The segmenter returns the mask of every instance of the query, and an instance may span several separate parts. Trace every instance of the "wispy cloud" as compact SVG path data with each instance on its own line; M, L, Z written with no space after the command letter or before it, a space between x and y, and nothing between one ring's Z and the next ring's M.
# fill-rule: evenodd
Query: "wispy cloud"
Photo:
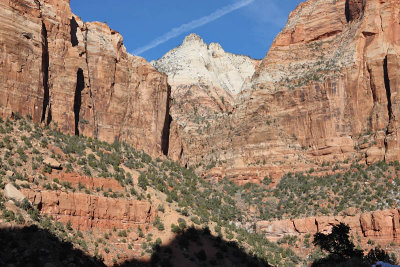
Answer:
M234 11L249 5L256 0L242 0L237 2L219 9L209 15L203 17L182 25L178 27L172 29L168 32L161 36L157 38L148 44L142 47L137 48L132 54L139 55L166 42L171 39L176 37L182 34L207 24L220 18Z

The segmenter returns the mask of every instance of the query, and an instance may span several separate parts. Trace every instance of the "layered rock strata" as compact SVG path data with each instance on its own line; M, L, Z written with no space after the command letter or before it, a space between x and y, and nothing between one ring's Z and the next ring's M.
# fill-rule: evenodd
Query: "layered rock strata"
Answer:
M354 214L350 216L326 216L277 221L261 221L256 223L256 232L263 234L270 239L275 241L287 235L294 236L298 236L313 235L318 232L325 233L329 233L334 225L341 223L347 224L351 229L351 234L355 237L360 237L363 244L367 243L369 239L375 241L380 245L387 245L393 242L399 245L400 241L400 218L400 209L393 209L389 210L382 210L359 214Z
M168 152L169 106L169 89L166 75L159 73L143 59L127 53L121 35L104 24L99 22L85 23L71 12L68 0L0 0L0 116L5 117L17 112L31 115L34 121L46 123L55 122L61 131L71 134L81 134L109 142L116 140L125 141L155 156Z
M72 227L79 230L87 230L94 229L101 230L117 228L118 229L128 229L137 228L138 225L146 225L150 223L154 217L154 210L149 202L143 201L110 198L91 195L82 193L78 193L41 190L43 191L35 191L23 188L22 192L31 203L39 209L40 213L48 216L52 216L54 220L64 223L70 222Z

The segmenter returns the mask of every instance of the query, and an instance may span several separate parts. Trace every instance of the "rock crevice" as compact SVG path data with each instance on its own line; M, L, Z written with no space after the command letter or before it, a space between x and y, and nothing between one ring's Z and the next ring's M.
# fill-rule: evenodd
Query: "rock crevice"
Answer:
M346 0L345 7L345 11L346 19L348 23L359 18L363 16L364 11L366 3L366 1L364 0Z
M79 26L76 21L74 16L72 19L70 21L70 29L71 43L73 47L77 46L79 43L77 36L77 30Z
M389 78L388 63L388 56L386 56L383 63L384 82L387 99L387 106L389 122L389 125L392 119L392 108L391 93L390 82Z
M49 77L49 66L50 64L49 59L48 36L46 26L44 22L42 22L42 28L41 32L42 42L42 64L41 71L42 69L43 89L43 109L42 113L41 122L47 124L51 121L51 117L50 100Z
M79 135L79 128L80 116L82 101L82 91L84 90L85 86L85 80L84 76L83 71L80 67L77 72L77 77L75 94L74 99L74 108L73 106L75 117L75 135Z

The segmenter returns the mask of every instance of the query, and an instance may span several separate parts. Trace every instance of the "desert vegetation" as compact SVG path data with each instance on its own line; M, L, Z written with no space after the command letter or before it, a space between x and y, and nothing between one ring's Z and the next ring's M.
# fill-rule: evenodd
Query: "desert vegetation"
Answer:
M285 174L276 187L271 189L268 185L271 180L267 176L264 180L264 185L247 184L243 187L236 186L235 184L227 180L223 180L224 186L228 193L238 193L238 198L242 199L250 205L257 205L259 212L259 218L267 220L278 218L293 218L317 215L340 214L349 207L353 207L362 212L371 211L395 207L399 203L400 199L397 193L400 183L399 174L400 166L398 162L393 162L388 164L384 162L378 162L370 166L354 163L345 171L321 176L315 173L314 167L305 173L291 173ZM326 167L322 163L321 168Z
M2 220L22 225L34 225L47 230L64 242L69 242L81 250L92 252L100 261L109 254L118 255L111 245L116 239L132 248L131 236L128 232L134 231L142 241L141 256L154 254L163 242L157 237L158 233L169 231L183 240L190 236L191 229L200 229L200 233L208 233L231 243L238 248L262 261L279 264L298 263L301 259L289 248L285 248L248 229L240 227L236 222L246 221L247 214L239 208L233 197L196 175L193 170L184 168L175 162L169 160L153 159L144 152L137 151L132 147L124 143L116 142L110 144L89 138L65 135L57 130L57 124L43 129L28 118L16 116L0 123L1 137L5 147L0 151L1 158L2 188L8 183L12 183L18 190L25 187L37 190L78 193L120 199L143 200L154 202L160 197L163 203L158 209L158 214L152 222L155 232L143 228L124 230L115 229L106 233L100 238L89 231L84 233L73 230L69 222L64 225L51 216L44 215L35 207L31 206L27 200L21 204L21 214L15 214L4 205L4 198L1 198ZM90 188L81 183L75 184L63 180L56 175L60 172L42 162L48 157L63 163L63 172L72 172L80 175L115 180L121 186L121 190L114 191L110 188ZM173 223L167 226L163 221L166 205L169 210L173 209L180 217ZM202 252L200 258L205 258ZM120 261L116 256L115 261Z
M6 206L4 196L0 195L1 216L3 221L20 225L35 225L55 235L60 241L69 243L83 251L91 253L99 262L112 255L112 261L116 263L121 262L121 256L112 245L116 240L131 250L140 249L140 256L152 255L153 262L163 262L171 256L169 249L162 250L163 243L160 237L169 233L177 237L177 247L183 252L192 241L198 249L195 256L185 254L189 260L214 263L218 259L201 250L203 234L210 237L213 243L228 242L230 248L238 248L259 263L265 262L278 266L290 266L317 259L326 255L316 249L311 257L302 258L293 251L300 246L311 248L310 236L302 240L289 236L281 239L276 243L270 241L261 234L255 233L251 225L260 220L268 220L316 215L340 214L350 207L365 211L388 208L397 204L399 200L396 193L400 184L398 173L400 165L397 161L389 164L381 162L368 166L353 163L346 171L320 176L314 168L305 173L287 173L275 187L270 186L272 179L266 177L261 185L249 184L238 186L227 178L214 185L197 176L195 172L167 159L153 159L148 155L124 143L115 141L111 144L80 136L71 136L63 134L57 130L57 124L43 129L28 118L17 116L0 122L1 168L1 189L9 182L19 189L45 190L78 193L117 199L142 200L157 204L157 214L150 225L133 229L113 229L99 236L91 231L84 232L73 230L70 223L62 224L51 216L42 213L27 200L17 204L20 210L16 212ZM91 188L80 182L76 184L63 180L61 176L57 176L60 171L43 162L46 157L63 162L62 172L115 181L120 189L101 187ZM178 217L171 223L165 223L167 213L175 212ZM216 245L218 253L223 253L225 245ZM323 163L321 169L329 168L329 163ZM250 207L257 208L249 213ZM135 246L139 242L139 248Z

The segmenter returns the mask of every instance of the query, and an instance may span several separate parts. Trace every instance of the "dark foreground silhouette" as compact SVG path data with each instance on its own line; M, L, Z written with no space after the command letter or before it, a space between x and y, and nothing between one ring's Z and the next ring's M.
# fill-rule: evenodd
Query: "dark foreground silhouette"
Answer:
M329 254L324 258L316 260L312 265L313 267L322 266L358 266L362 267L364 266L368 267L380 261L392 264L396 264L396 259L392 256L388 255L387 252L379 248L371 249L366 256L362 250L356 248L354 244L350 239L349 232L350 234L350 227L342 223L333 226L331 234L315 233L313 244L319 247Z
M249 255L234 242L227 242L218 237L213 236L207 228L203 230L198 230L194 228L189 228L180 234L170 243L168 245L156 247L151 259L151 263L145 264L134 260L126 262L120 266L160 266L164 267L175 266L246 266L252 267L263 266L270 266L267 262L254 256Z
M45 266L46 263L49 266L105 266L103 263L87 255L80 250L74 249L71 243L66 242L62 242L56 237L48 231L41 229L36 226L31 226L18 229L0 229L0 266Z
M249 255L240 248L233 242L227 242L218 237L212 236L208 230L198 230L190 228L180 234L169 244L155 247L151 258L151 262L143 262L136 260L131 260L123 263L119 266L160 266L164 267L175 266L269 266L265 261ZM9 228L0 230L0 266L105 266L102 262L95 258L87 255L80 250L73 248L72 244L66 242L62 242L50 232L34 226L18 229L13 229Z

